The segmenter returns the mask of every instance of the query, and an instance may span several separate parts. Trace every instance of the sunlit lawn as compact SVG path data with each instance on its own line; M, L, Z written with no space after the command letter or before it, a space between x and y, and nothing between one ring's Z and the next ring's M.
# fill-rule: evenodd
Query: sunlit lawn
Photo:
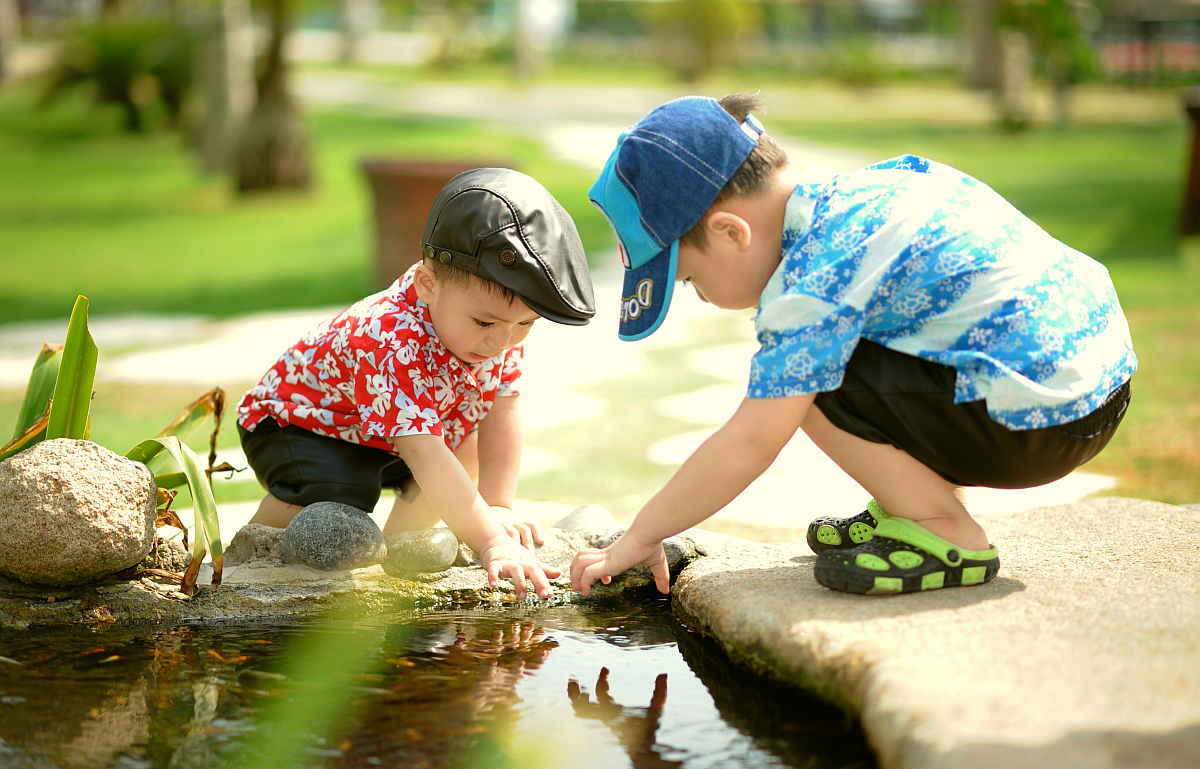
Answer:
M117 132L113 113L85 111L77 101L46 112L31 112L32 90L0 91L0 159L0 323L37 318L59 318L68 313L76 293L88 293L95 313L138 311L224 315L295 306L325 306L351 302L370 291L373 245L370 195L359 163L366 156L430 158L506 157L543 182L574 213L585 243L593 246L609 237L603 217L585 201L588 172L550 158L538 144L518 135L467 121L375 117L359 114L315 113L310 117L316 184L311 194L284 194L239 201L225 178L201 178L194 155L186 152L177 133L133 137Z
M46 115L29 115L29 93L0 92L0 263L6 278L0 289L0 322L34 318L65 318L76 290L89 293L98 312L147 311L229 314L300 305L337 305L367 293L370 270L370 201L357 162L365 154L453 155L510 154L553 191L576 217L588 249L601 252L612 244L606 223L584 199L591 173L551 160L534 141L469 121L401 119L321 112L311 117L319 184L312 194L237 201L220 180L202 181L174 135L128 138L71 105ZM1111 270L1131 323L1141 364L1130 416L1113 444L1088 468L1120 479L1115 493L1174 502L1200 502L1200 315L1194 289L1200 280L1200 258L1180 259L1175 233L1186 139L1181 120L1163 119L1088 124L1069 131L1042 130L1014 137L973 121L840 120L836 113L805 115L793 105L769 123L771 130L798 139L850 148L881 158L907 151L923 154L961 168L993 186L1055 235L1104 261ZM624 442L629 430L639 430L647 443L680 428L653 411L652 396L712 383L701 375L681 370L686 352L721 335L716 326L686 346L659 356L643 379L614 378L592 393L623 405L567 431L531 435L530 443L558 455L564 468L533 476L521 486L523 497L606 504L622 510L649 493L670 473L629 453ZM98 393L93 424L97 441L124 448L161 426L201 389L105 384ZM20 393L0 390L0 430L9 431ZM250 479L222 488L224 498L249 498L259 493ZM221 445L237 444L230 420Z

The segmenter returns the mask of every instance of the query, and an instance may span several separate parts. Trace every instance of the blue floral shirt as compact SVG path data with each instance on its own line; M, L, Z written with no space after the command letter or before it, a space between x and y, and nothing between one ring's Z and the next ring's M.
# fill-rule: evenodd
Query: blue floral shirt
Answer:
M829 182L797 185L787 206L780 264L761 296L755 323L761 347L752 361L748 396L759 398L791 396L838 389L855 346L863 337L889 348L957 369L955 402L986 399L989 415L998 423L1017 430L1065 423L1090 413L1137 368L1129 330L1105 266L1054 239L986 185L947 166L911 154L833 177Z

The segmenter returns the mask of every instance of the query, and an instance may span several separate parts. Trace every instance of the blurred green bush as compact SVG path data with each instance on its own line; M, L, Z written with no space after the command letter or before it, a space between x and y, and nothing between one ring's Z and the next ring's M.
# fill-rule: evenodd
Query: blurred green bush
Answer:
M672 0L665 2L643 6L642 11L657 40L657 49L664 58L664 63L683 80L695 81L720 66L736 63L740 43L760 33L762 22L761 10L757 4L741 2L737 0Z
M41 99L43 107L52 104L68 91L78 88L89 89L95 104L115 104L121 107L125 130L140 133L149 127L157 108L171 127L179 127L186 98L194 80L193 53L197 42L193 33L183 26L164 19L115 17L75 27L67 34Z

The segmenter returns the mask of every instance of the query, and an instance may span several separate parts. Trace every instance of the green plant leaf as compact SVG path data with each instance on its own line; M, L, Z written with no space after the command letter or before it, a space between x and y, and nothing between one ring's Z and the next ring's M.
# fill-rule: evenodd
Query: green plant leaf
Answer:
M194 427L211 418L215 422L209 438L209 450L208 465L210 477L215 461L217 439L221 426L225 401L225 392L221 387L215 387L198 398L183 409L176 419L161 431L157 437L163 437L171 435L183 436Z
M24 435L29 429L46 411L53 393L58 374L62 350L62 345L43 345L34 362L18 416L13 438Z
M78 295L70 319L55 385L45 437L49 439L60 438L86 439L88 434L91 400L98 356L98 350L87 327L88 300L84 295Z
M142 441L127 452L126 457L148 465L165 450L175 462L175 471L184 474L193 501L194 517L191 561L185 572L181 592L192 596L195 590L195 580L207 549L211 550L213 571L212 582L214 586L220 583L223 564L223 548L220 535L217 511L209 479L201 468L195 453L174 435Z
M154 480L158 487L164 489L174 489L186 485L188 481L186 473L182 472L169 472L155 475Z
M0 448L0 462L32 446L44 438L49 408L30 426L24 434L14 437L11 441Z

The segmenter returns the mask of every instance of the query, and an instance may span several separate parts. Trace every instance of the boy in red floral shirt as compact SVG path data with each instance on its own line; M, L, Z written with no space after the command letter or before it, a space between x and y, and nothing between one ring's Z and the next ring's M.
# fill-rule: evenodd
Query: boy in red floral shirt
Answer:
M523 598L526 577L544 598L557 571L539 564L531 549L541 539L535 525L515 519L512 512L521 448L517 390L524 339L538 316L569 325L585 325L594 313L592 288L582 245L572 219L550 193L529 176L508 169L486 168L461 173L446 184L430 210L421 242L422 258L389 288L365 298L308 333L284 353L238 404L239 433L249 462L268 492L251 522L284 528L302 507L320 501L336 501L370 512L384 487L399 491L384 533L428 527L441 520L478 555L492 585L506 575Z

